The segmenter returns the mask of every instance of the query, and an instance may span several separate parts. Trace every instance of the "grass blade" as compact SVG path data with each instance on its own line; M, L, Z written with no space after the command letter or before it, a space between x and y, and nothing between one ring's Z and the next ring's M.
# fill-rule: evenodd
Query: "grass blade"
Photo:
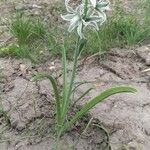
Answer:
M77 112L75 116L67 123L65 124L63 132L64 131L68 130L76 121L77 121L91 109L97 104L101 102L110 96L115 95L113 94L124 93L135 93L136 91L136 89L129 87L116 87L109 89L103 92L99 95L94 98L89 102L82 107L84 108L81 108L81 110Z

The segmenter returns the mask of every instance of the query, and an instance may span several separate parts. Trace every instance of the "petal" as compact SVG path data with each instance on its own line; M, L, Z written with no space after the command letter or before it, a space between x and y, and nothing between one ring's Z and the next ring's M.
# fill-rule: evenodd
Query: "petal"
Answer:
M69 32L71 32L77 27L79 23L79 19L78 16L76 16L69 22L71 23L68 29Z
M107 17L105 13L103 12L98 12L99 17L101 17L101 24L104 23L107 19Z
M89 8L87 12L87 17L89 17L95 13L95 12L94 8Z
M106 7L101 8L101 11L110 11L110 9L111 11L110 6L106 6Z
M79 16L78 15L74 15L74 16L71 20L70 19L71 23L78 22L81 20Z
M71 0L65 0L65 4L66 8L69 13L73 13L74 12L73 7L72 9L69 5L69 1Z
M68 5L67 4L66 8L69 13L73 13L76 12L72 9L74 8L72 8Z
M98 2L97 5L103 7L105 7L109 5L110 4L109 0L102 0Z
M61 15L61 17L63 20L70 21L75 17L75 14L68 14L66 15Z
M94 15L90 17L89 20L89 21L93 22L91 21L97 22L101 21L103 17L101 14L101 16L99 15Z
M99 30L99 26L98 26L97 22L93 22L95 21L91 22L90 22L89 26L91 26L95 28L97 30Z
M109 0L103 0L97 3L97 9L101 11L110 10L110 6L109 8L110 3Z
M97 1L98 0L90 0L91 3L94 8L96 7Z
M84 14L84 5L82 4L78 6L75 11L79 16L80 14L80 16Z
M65 0L65 5L69 3L70 0Z
M78 25L77 32L80 37L80 39L81 39L85 38L83 34L83 25L81 21Z
M83 20L83 22L82 20L83 24L85 27L89 25L91 23L89 21L87 22Z
M107 18L106 14L102 11L98 11L97 14L99 15L94 15L90 17L90 21L103 22L104 22L108 19Z
M68 29L68 32L72 32L77 26L77 24L73 23L71 24L70 25Z

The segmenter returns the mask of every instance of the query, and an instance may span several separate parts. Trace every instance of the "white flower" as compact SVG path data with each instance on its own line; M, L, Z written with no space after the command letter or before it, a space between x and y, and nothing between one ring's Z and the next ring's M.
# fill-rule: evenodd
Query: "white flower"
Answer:
M101 23L101 24L106 21L107 17L106 16L105 11L109 11L110 9L110 4L109 0L101 0L97 2L97 0L90 0L92 7L94 7L94 8L97 12L99 16L103 17L103 19Z
M83 21L84 10L84 6L82 4L80 5L74 10L68 5L69 0L66 0L68 1L64 4L66 4L66 8L69 13L70 14L60 16L63 18L61 19L63 19L70 22L70 27L69 25L68 31L71 32L76 28L77 28L77 32L80 37L80 38L84 38L84 36L82 32L83 28L83 24L84 20Z
M96 9L102 12L109 10L110 10L110 4L109 0L100 0L96 5Z
M91 3L94 8L95 8L97 4L97 0L90 0Z
M88 0L90 1L92 6L96 9L100 11L103 11L111 9L109 7L110 3L109 0L101 0L97 2L97 0Z
M98 30L100 29L98 24L102 25L101 24L106 21L106 16L104 12L104 4L102 6L102 3L97 3L97 1L95 0L90 0L90 1L92 5L91 6L88 1L87 10L86 15L85 13L85 7L84 3L81 3L75 10L71 7L69 5L69 1L71 0L65 0L66 10L67 8L68 13L67 15L63 15L61 16L62 18L63 19L70 22L70 27L69 25L68 31L71 32L75 29L77 30L77 32L81 39L83 39L84 38L83 29L85 29L85 27L90 26L95 29ZM101 11L100 8L100 7L103 8Z

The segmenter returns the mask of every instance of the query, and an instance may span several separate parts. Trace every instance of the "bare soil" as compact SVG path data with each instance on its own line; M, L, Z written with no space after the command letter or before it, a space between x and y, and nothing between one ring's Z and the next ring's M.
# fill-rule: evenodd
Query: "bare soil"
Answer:
M140 146L142 150L148 150L150 146L149 139L150 141L150 126L149 122L150 114L150 95L149 88L150 81L149 72L142 73L143 70L149 68L146 64L147 57L146 53L150 53L150 47L147 45L134 50L120 49L115 49L103 57L91 57L79 65L78 74L78 80L83 81L89 81L89 83L84 85L76 92L76 96L80 96L83 92L90 87L95 88L84 100L77 103L77 105L82 105L92 97L105 89L113 86L126 85L135 87L139 91L135 94L119 94L108 99L90 111L90 116L98 119L101 126L105 127L110 135L110 142L112 149L116 150L122 147L123 145L136 148L138 146ZM2 78L1 85L1 101L5 111L10 118L10 127L3 127L6 125L3 116L1 119L1 137L3 149L36 149L40 147L45 147L45 149L50 149L51 143L55 139L52 137L54 128L53 129L54 121L53 123L54 113L54 103L48 79L36 83L31 81L32 74L39 72L44 72L55 73L50 71L51 62L33 67L31 63L27 60L21 60L1 58L0 63L3 69L3 74L5 78ZM102 134L102 130L98 127L96 131L90 128L91 137L89 139L89 134L83 136L80 141L76 146L77 149L101 149L94 146L104 143L102 142L106 137L106 135ZM86 125L89 116L87 116L85 123L78 124L64 137L65 141L68 139L68 144L73 145L78 138L79 134ZM141 50L145 51L145 59L143 53L140 53ZM56 61L56 66L59 66L60 61ZM62 142L65 144L62 138Z
M79 96L90 87L95 88L81 101L76 103L77 108L82 106L92 97L109 87L122 85L135 87L139 91L135 94L120 94L112 97L103 102L90 111L88 115L83 118L81 122L77 123L69 132L65 134L60 143L60 150L69 150L73 149L82 150L105 150L109 149L108 146L110 144L113 150L126 150L127 148L131 150L150 150L150 71L142 71L150 68L150 44L133 49L114 49L106 55L102 56L92 56L80 61L78 72L77 81L88 81L89 83L81 86L76 92L75 97ZM45 63L34 66L29 60L6 58L0 58L0 65L2 69L0 85L0 97L3 108L3 112L0 118L0 150L41 150L51 150L55 139L54 136L54 102L49 81L47 80L36 82L31 82L32 75L41 72L46 72L58 76L61 82L60 60L50 60ZM9 14L15 12L15 10L22 10L29 15L40 15L44 21L49 22L53 16L58 22L59 17L55 16L50 8L52 1L22 1L18 0L14 2L6 1L0 3L0 8L1 20L10 18ZM1 34L0 38L1 45L11 42L11 36L6 32L7 28L3 22L1 22L0 29ZM84 135L80 136L90 118L95 118L90 127ZM132 5L134 1L126 1L124 6ZM56 71L50 70L54 65ZM71 68L69 64L69 71Z
M135 94L120 94L112 97L108 99L104 102L95 107L91 112L92 116L102 121L107 128L110 134L111 140L112 149L116 150L122 147L121 145L132 147L129 149L138 149L139 146L141 150L148 150L150 146L150 142L149 132L150 126L149 122L150 116L149 109L150 97L149 87L150 81L149 72L143 73L143 70L149 68L146 64L146 60L148 60L148 55L145 54L150 52L150 46L143 46L133 51L125 49L120 50L116 49L109 54L103 58L96 59L95 62L97 63L89 63L83 66L82 70L78 74L78 80L86 80L91 81L91 83L82 87L79 91L81 94L84 88L84 91L90 87L95 87L95 88L84 101L78 104L82 105L91 97L98 94L101 91L110 87L117 86L129 86L134 87L139 91Z

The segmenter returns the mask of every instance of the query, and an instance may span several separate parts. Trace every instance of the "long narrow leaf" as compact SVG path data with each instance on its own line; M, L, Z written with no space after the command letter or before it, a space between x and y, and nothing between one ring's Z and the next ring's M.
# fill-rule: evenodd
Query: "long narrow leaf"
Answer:
M73 104L74 107L75 105L75 104L81 100L83 98L92 90L94 89L92 88L90 88L84 92Z
M56 101L56 105L57 117L57 123L60 124L61 118L61 105L59 93L57 86L56 81L51 75L46 74L42 73L44 74L37 74L33 79L33 81L40 80L38 79L48 78L50 81L52 85L55 96Z
M75 116L67 123L64 126L64 131L68 130L75 122L76 124L76 120L77 121L91 109L97 104L101 102L110 96L115 95L113 94L124 93L135 93L136 91L136 89L129 87L115 87L110 89L109 89L103 92L102 93L91 100L86 104L85 104L81 110L77 112Z
M71 100L71 98L70 98L72 93L72 89L74 85L74 81L75 79L77 66L78 56L78 52L80 48L79 41L80 43L80 39L79 37L76 45L76 48L74 52L74 58L72 72L70 81L67 94L67 97L65 101L64 107L62 107L62 117L61 118L63 122L61 123L64 124L65 119L68 109L69 104Z
M67 87L67 70L66 55L66 50L64 46L62 49L62 66L63 68L62 69L63 73L62 71L63 77L63 96L62 105L62 109L65 108L67 101L68 88Z
M74 93L78 87L79 87L85 84L92 83L90 82L85 81L76 83L77 85L73 88L72 93Z
M82 52L84 49L83 49L87 42L87 40L86 39L82 39L81 41L80 39L80 44L78 45L80 45L78 53L78 56L80 56Z

